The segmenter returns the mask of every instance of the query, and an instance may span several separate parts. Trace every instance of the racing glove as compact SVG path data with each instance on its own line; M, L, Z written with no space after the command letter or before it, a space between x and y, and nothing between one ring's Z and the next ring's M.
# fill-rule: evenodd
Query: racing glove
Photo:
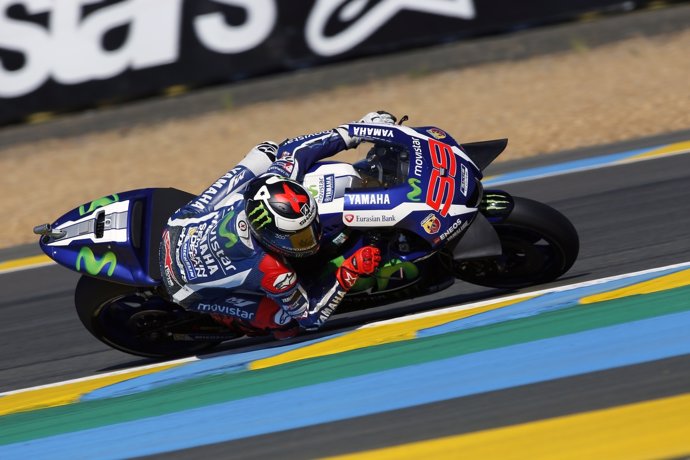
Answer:
M336 277L341 287L347 291L356 283L360 275L369 275L373 274L381 260L380 250L373 246L364 246L356 251L353 255L346 259L338 269L336 273Z
M376 112L371 112L363 116L359 121L359 123L367 123L390 124L395 124L396 120L395 116L385 111L378 111Z
M357 123L386 124L395 124L396 118L388 112L380 110L381 111L372 112L368 113L361 118ZM361 142L361 138L354 136L349 136L348 125L341 125L336 129L345 142L347 149L357 147Z
M255 145L255 149L263 153L268 157L271 162L275 162L278 149L278 144L272 141L264 141L256 146Z

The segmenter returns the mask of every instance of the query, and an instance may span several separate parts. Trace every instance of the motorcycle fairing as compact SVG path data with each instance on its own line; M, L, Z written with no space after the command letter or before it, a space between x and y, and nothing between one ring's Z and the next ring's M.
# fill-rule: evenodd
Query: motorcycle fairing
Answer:
M417 153L412 144L415 138L426 142L422 142L421 147L428 153L428 142L435 142L450 146L453 152L465 162L469 163L474 171L476 176L480 179L482 178L481 170L461 147L452 136L436 127L430 126L414 128L400 125L392 125L370 124L352 123L348 125L349 135L376 144L402 145L407 148L410 154L415 154ZM437 132L443 132L446 136L440 137L431 135L434 129ZM468 145L483 144L479 142L467 144ZM424 156L428 162L431 158L424 154ZM411 167L416 163L411 160Z
M460 145L462 149L479 169L483 171L496 158L505 150L508 142L507 138L469 143L464 143Z
M337 237L343 229L342 218L344 196L346 189L362 186L362 178L351 164L334 162L318 162L310 168L309 172L305 175L302 182L304 186L314 198L317 203L325 239L330 240Z
M313 165L304 177L302 181L303 186L308 190L317 203L320 215L335 214L340 214L342 211L342 199L347 188L353 188L362 186L362 179L360 175L351 164L329 161L322 161Z
M52 236L46 235L40 239L41 249L59 264L85 274L115 282L139 286L154 286L160 284L160 272L158 264L158 251L162 230L172 212L188 202L194 195L175 189L148 188L128 191L99 199L76 208L57 219L51 226L53 230Z
M383 186L377 189L367 188L347 191L343 203L343 225L350 227L394 227L408 230L421 236L434 248L441 246L448 237L455 238L469 225L477 211L476 205L479 200L475 195L480 194L478 182L482 175L480 170L462 150L454 139L444 131L435 127L412 128L398 125L360 124L349 124L348 128L350 135L373 143L377 146L387 146L399 151L399 158L405 162L400 175L407 178L401 183L389 183L379 176ZM375 165L378 159L370 158L356 164L366 171L367 163Z

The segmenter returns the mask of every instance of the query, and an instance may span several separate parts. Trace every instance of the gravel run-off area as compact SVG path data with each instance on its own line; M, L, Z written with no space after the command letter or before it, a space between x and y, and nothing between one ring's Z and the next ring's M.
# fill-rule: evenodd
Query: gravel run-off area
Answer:
M571 51L514 61L506 61L430 74L412 74L376 80L361 85L340 87L292 99L270 101L152 125L142 125L66 138L23 143L0 150L0 191L4 219L0 248L35 242L32 226L53 220L70 209L104 195L135 188L171 186L197 193L234 165L253 144L266 139L280 141L288 137L324 130L355 119L371 110L381 109L410 116L409 126L436 125L452 133L460 143L507 137L510 143L501 161L642 137L690 128L690 30L651 37L638 37L594 48L575 45ZM342 153L340 158L352 160L363 151Z

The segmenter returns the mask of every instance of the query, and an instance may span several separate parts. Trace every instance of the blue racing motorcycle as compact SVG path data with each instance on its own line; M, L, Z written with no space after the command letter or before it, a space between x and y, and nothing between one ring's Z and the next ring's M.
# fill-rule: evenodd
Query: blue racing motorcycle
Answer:
M372 145L365 158L355 163L320 162L313 166L302 182L318 203L324 233L320 252L311 258L294 261L294 269L305 279L317 281L320 274L310 272L310 267L329 265L334 271L347 253L364 244L373 244L381 249L383 260L374 276L361 278L343 301L342 309L367 308L435 292L451 286L457 279L488 287L514 289L552 281L568 271L579 253L579 235L569 220L556 210L540 202L513 196L501 190L485 190L481 183L482 171L506 148L507 139L460 144L444 130L434 127L352 124L350 133ZM148 188L116 193L82 205L52 222L35 228L42 250L59 264L83 274L76 288L75 305L81 322L95 337L114 348L140 356L166 358L197 353L244 334L263 331L231 330L203 314L186 311L170 301L161 281L158 256L162 230L169 216L195 196L173 188Z

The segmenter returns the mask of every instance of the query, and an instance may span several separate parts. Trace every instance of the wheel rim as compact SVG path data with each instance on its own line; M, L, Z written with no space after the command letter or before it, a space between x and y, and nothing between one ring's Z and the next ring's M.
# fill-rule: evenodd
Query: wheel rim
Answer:
M172 340L172 335L167 329L176 319L176 314L183 312L181 308L149 293L140 292L117 297L104 302L96 313L94 325L103 341L115 348L130 353L150 357L163 357L190 354L197 352L214 344L207 342L180 342Z
M565 263L563 250L554 239L529 229L508 225L495 227L501 241L503 255L496 257L462 262L456 266L456 270L462 279L478 284L504 288L519 288L549 281L559 276Z

